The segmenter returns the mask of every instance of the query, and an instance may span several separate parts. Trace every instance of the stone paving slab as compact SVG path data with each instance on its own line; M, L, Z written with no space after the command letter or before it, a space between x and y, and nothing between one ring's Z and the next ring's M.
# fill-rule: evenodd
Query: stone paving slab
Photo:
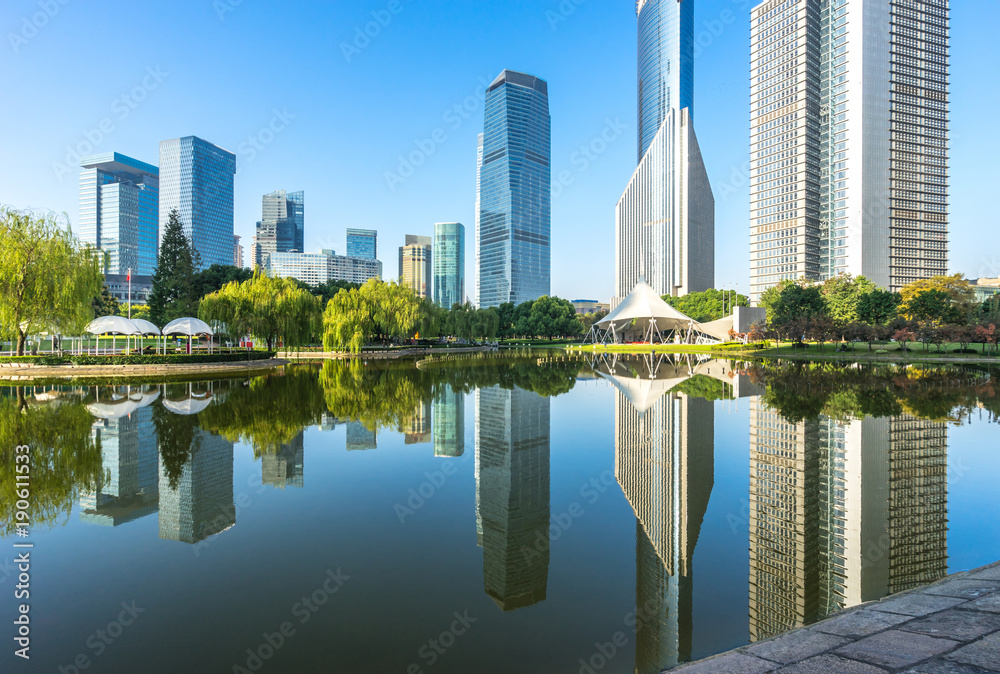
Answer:
M900 674L994 674L991 672L975 666L954 662L947 660L934 660L929 662L906 670Z
M862 609L846 613L822 622L812 627L811 630L823 632L845 637L863 637L880 632L912 619L911 616Z
M969 610L973 610L997 613L1000 613L1000 593L995 594L973 600L964 604L960 604L959 608Z
M850 643L848 639L837 636L809 630L797 630L750 646L746 650L749 654L769 660L784 664L791 664Z
M870 606L870 610L906 615L914 617L919 617L951 608L964 602L958 598L915 593L911 593L900 597L890 597Z
M993 581L984 579L974 579L965 577L949 579L926 588L926 594L969 599L973 599L995 593L1000 591L1000 580Z
M736 652L729 653L696 662L673 669L670 673L679 672L686 674L716 674L722 672L729 674L766 674L775 670L781 665L766 660Z
M834 652L837 654L892 668L898 668L916 664L927 659L947 652L958 646L959 642L945 639L941 639L899 630L890 630L849 644Z
M986 613L957 609L950 609L921 619L909 622L901 627L902 630L964 642L970 641L1000 630L1000 614Z
M824 654L778 670L777 672L783 674L825 674L833 672L840 674L885 674L885 669L868 664L835 656L830 654Z
M968 577L979 580L1000 580L1000 564L997 564L968 573Z
M992 672L1000 672L1000 631L969 645L963 647L950 654L947 659L966 664L977 666Z

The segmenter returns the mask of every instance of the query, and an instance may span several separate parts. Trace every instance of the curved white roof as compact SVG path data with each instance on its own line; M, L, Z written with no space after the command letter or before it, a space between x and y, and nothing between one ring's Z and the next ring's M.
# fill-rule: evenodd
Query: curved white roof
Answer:
M86 409L95 417L103 419L119 419L127 416L141 407L139 403L130 399L126 398L116 403L103 402L91 403L86 405Z
M177 334L189 336L204 335L214 335L212 328L205 322L193 317L185 317L172 321L162 328L161 335L173 335Z
M663 330L675 329L692 325L694 321L666 303L644 279L640 279L633 291L607 316L596 324L605 327L635 320L647 320L655 322L658 329Z
M97 335L104 334L131 335L139 335L143 332L130 320L119 316L105 316L92 320L85 328L86 332Z
M159 328L149 321L142 319L131 319L132 323L140 330L142 335L160 335L161 333Z
M187 416L198 414L209 406L214 399L210 396L203 398L195 398L193 397L178 401L176 400L163 399L162 403L165 408L171 412L178 415Z

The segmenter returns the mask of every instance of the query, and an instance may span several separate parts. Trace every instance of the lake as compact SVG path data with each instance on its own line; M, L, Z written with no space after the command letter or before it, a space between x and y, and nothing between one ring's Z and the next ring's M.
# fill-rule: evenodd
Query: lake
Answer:
M21 601L30 605L30 664L5 653L3 671L89 672L429 672L651 673L781 633L841 609L1000 560L1000 384L990 368L876 366L711 360L694 356L571 357L545 351L391 363L336 361L288 366L265 376L214 381L42 386L0 389L4 540L0 552L0 618L11 627ZM28 537L16 536L15 446L31 447ZM15 601L15 555L30 549L30 598Z

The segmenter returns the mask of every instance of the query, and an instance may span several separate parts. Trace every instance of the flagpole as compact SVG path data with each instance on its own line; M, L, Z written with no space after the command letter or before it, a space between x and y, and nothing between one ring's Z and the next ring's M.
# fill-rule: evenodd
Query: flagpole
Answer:
M128 284L128 319L131 320L131 275L132 269L128 267L128 278L127 276Z

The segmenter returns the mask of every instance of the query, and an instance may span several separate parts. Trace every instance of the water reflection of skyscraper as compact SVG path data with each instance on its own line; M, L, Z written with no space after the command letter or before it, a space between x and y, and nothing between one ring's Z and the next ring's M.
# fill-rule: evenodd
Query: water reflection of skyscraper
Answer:
M839 421L825 416L792 424L758 400L751 403L750 456L750 630L752 641L763 639L813 621L840 609L934 581L947 573L947 429L944 424L906 416Z
M277 452L264 454L261 459L262 463L262 484L267 484L283 489L287 486L301 488L304 484L304 433L300 432L290 443L280 445Z
M493 387L476 391L476 482L477 528L483 550L485 591L503 611L510 611L536 604L545 600L549 565L550 401L528 390Z
M465 394L453 391L449 386L445 386L433 403L433 423L432 434L434 453L436 457L461 457L464 453L465 441Z

